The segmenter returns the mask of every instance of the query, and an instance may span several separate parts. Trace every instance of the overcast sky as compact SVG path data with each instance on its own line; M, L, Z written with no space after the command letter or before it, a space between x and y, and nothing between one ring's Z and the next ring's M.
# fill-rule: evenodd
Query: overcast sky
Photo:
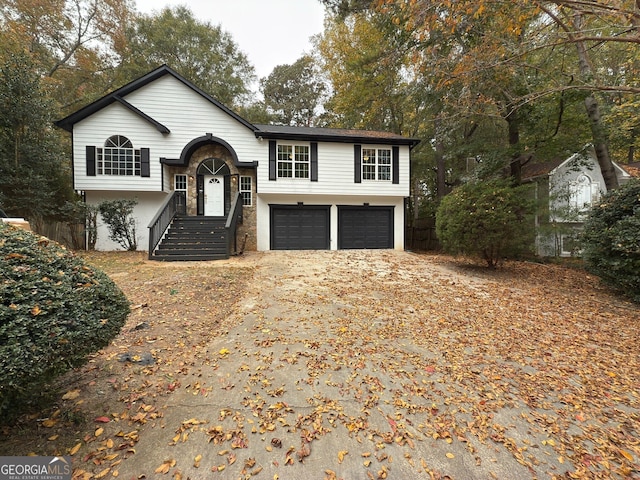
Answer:
M223 29L231 34L235 42L246 55L254 67L259 78L269 75L275 66L283 64L292 64L305 53L311 51L310 37L323 31L324 9L319 0L135 0L138 11L146 14L162 10L165 6L186 5L198 19L221 25Z

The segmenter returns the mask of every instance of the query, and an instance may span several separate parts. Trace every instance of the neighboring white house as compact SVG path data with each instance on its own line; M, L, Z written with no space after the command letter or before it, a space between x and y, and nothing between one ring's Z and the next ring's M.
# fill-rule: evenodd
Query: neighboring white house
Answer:
M569 256L577 254L577 235L581 230L588 211L607 190L593 147L589 145L579 152L566 159L540 164L524 165L522 173L523 182L534 183L536 199L545 206L536 217L536 226L538 230L536 241L537 254L544 256ZM627 182L632 176L618 165L613 163L620 184Z
M147 228L172 192L180 192L186 216L224 219L232 213L235 198L240 194L243 221L236 234L246 241L246 248L259 250L294 249L404 248L405 200L409 195L410 175L410 152L419 140L385 132L263 125L252 124L221 104L167 66L162 66L57 122L58 126L72 133L74 188L82 193L87 204L96 205L105 200L136 198L135 213L140 247L148 246L149 236ZM98 250L111 250L119 248L109 237L105 226L100 224L96 244Z

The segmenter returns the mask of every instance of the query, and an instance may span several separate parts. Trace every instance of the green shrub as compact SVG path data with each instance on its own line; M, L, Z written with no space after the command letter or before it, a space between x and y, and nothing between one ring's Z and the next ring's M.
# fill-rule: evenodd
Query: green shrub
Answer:
M0 416L11 415L28 398L60 374L85 362L88 355L107 345L119 332L129 312L129 304L124 294L104 273L89 266L80 258L48 239L0 222Z
M133 216L133 210L137 204L137 200L127 199L121 199L123 200L104 201L98 206L100 213L110 232L110 239L118 243L125 249L131 251L137 250L136 222Z
M436 233L445 251L455 254L465 254L481 257L492 269L504 258L512 258L532 248L534 236L532 215L534 206L526 186L512 187L507 180L495 179L493 180L471 182L457 188L443 198L437 212L436 223Z
M589 271L599 276L605 284L627 295L636 302L640 302L640 180L633 180L603 196L600 203L591 209L585 224L582 238L583 258Z

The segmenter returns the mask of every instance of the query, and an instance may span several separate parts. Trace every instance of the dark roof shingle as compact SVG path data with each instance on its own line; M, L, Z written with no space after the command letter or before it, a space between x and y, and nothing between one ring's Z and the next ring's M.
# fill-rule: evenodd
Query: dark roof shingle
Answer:
M421 140L389 132L352 129L322 128L318 127L301 127L277 125L255 124L256 129L255 134L258 137L277 139L297 139L357 143L381 143L416 146Z

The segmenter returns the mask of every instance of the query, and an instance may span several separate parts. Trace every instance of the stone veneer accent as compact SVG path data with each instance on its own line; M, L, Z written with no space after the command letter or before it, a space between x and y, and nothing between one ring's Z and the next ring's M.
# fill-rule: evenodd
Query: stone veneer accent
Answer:
M238 251L242 250L244 243L244 250L253 251L257 249L256 227L257 223L255 201L256 203L256 173L254 168L237 168L233 163L233 158L226 148L218 144L210 144L202 147L194 152L187 167L167 167L171 184L169 189L173 192L174 186L173 179L175 174L187 174L187 215L194 217L197 213L197 193L196 174L198 166L205 160L211 158L217 158L223 160L229 168L231 176L231 199L238 192L239 176L250 176L252 180L252 206L243 206L243 223L238 226L236 239Z

